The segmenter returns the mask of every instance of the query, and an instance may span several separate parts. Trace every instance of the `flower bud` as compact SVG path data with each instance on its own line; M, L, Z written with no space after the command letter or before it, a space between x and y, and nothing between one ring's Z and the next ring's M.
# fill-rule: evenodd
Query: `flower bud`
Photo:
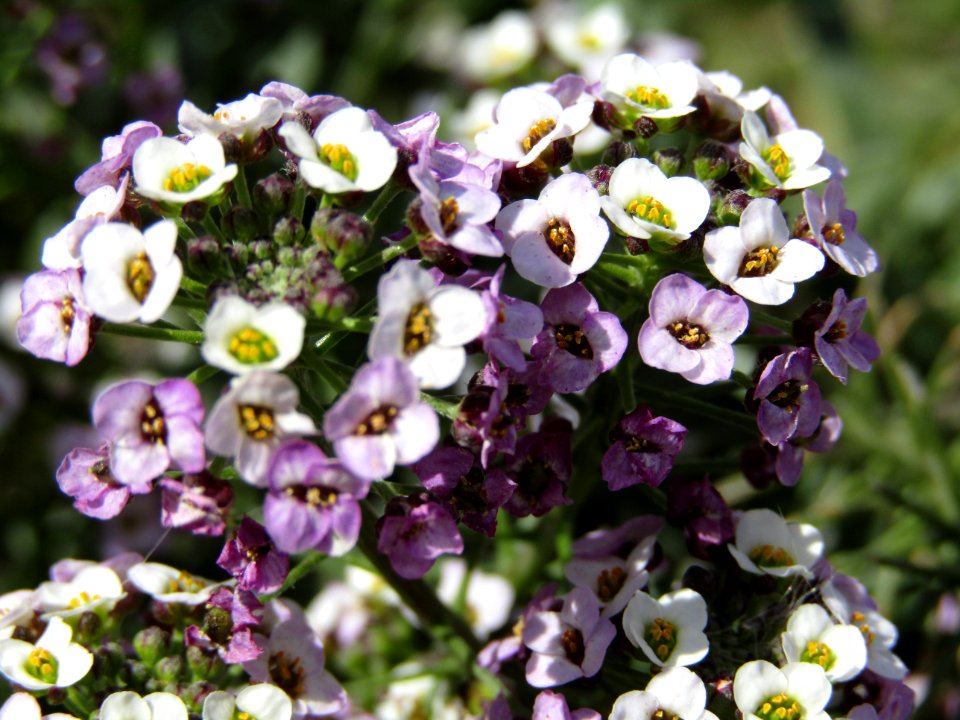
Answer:
M207 235L196 238L189 238L186 243L187 249L187 265L192 274L202 276L216 276L222 274L225 265L219 244L213 237Z
M335 265L341 268L363 255L368 247L373 235L373 226L360 216L350 212L333 208L327 208L316 211L311 224L311 237L321 246L333 253Z
M461 276L471 265L469 257L464 253L450 245L437 241L432 235L420 239L419 246L423 258L434 264L448 276Z
M649 117L642 116L634 122L632 129L637 135L639 137L646 140L654 136L658 131L658 126L655 120Z
M683 164L683 154L678 148L665 148L655 150L652 157L653 161L667 177L671 177L677 174L680 170Z
M287 267L296 267L299 263L301 253L297 247L280 247L276 254L276 259L279 265Z
M191 645L186 648L186 662L190 672L190 676L195 680L204 680L212 677L215 673L219 671L221 664L219 657L215 651L202 648L196 645ZM229 613L223 613L226 614L229 622Z
M610 165L604 164L599 164L586 172L587 177L600 195L608 195L609 182L613 169Z
M264 239L259 239L251 242L247 245L249 255L258 260L272 259L274 255L274 246L271 241Z
M730 171L730 160L726 147L717 141L708 140L701 144L695 152L693 160L693 167L696 177L702 182L717 181L724 177Z
M595 125L604 130L610 131L618 128L615 109L611 103L599 100L595 102L591 117Z
M646 239L645 239L628 236L624 238L625 247L630 255L640 255L648 253L651 251L650 246Z
M185 203L180 210L180 215L183 220L187 222L194 222L198 223L203 221L206 216L208 211L207 204L201 200Z
M299 243L305 237L305 230L300 220L292 217L283 217L274 225L273 238L276 243L282 246L287 246Z
M223 148L225 162L230 163L240 163L244 161L244 149L242 140L231 133L225 132L220 134L217 138Z
M141 661L148 667L152 668L169 651L170 639L170 632L156 626L150 626L138 632L133 639L134 650Z
M248 163L256 162L267 155L274 145L272 136L267 130L261 130L253 140L244 144L243 162Z
M338 286L322 287L315 292L310 301L311 312L316 317L333 321L341 319L351 312L356 303L356 291L350 286Z
M601 158L601 162L607 165L615 167L628 159L634 158L638 155L637 148L635 144L631 142L619 141L614 141L605 149Z
M153 669L153 675L162 685L177 683L182 678L184 671L184 661L182 657L177 655L172 655L160 659L155 665Z
M76 637L76 641L85 644L95 643L100 633L103 623L99 615L89 611L81 614L78 621Z
M751 200L750 196L746 192L739 190L733 190L724 197L717 212L717 219L721 225L739 225L741 215Z
M269 216L277 216L287 212L295 189L294 183L287 177L279 173L274 173L258 181L253 188L252 198L255 209Z
M232 206L225 214L222 221L222 227L225 234L233 239L247 241L257 236L259 228L258 217L256 213L250 209L239 206Z

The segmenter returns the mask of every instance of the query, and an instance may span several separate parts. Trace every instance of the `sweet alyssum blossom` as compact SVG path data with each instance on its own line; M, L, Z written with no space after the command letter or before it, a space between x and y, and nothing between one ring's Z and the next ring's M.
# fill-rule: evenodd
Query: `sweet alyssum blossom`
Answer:
M241 717L245 720L290 720L293 710L292 701L284 691L269 683L259 683L243 687L236 695L218 690L207 695L203 704L202 720L233 720L237 717Z
M671 667L654 676L643 691L634 690L617 697L608 720L655 720L666 717L674 717L680 720L705 720L716 717L706 709L706 689L702 681L696 674L684 667Z
M703 631L707 623L707 607L702 595L688 588L684 588L663 595L656 599L641 590L636 591L625 608L623 619L623 628L627 637L634 646L639 648L650 661L662 667L686 666L698 663L706 656L709 649L709 642Z
M526 13L516 10L500 12L489 24L471 28L462 37L461 69L470 79L482 81L494 80L515 72L532 60L537 51L537 36L534 24Z
M648 537L636 545L625 558L612 554L586 557L574 556L564 568L564 573L568 580L575 585L588 588L596 597L602 607L601 617L610 618L622 611L636 592L647 584L649 574L646 569L653 555L656 538Z
M0 709L0 720L78 720L75 716L64 713L55 713L41 716L41 709L39 704L33 696L24 692L17 692L10 696Z
M734 678L733 695L738 708L746 720L831 720L824 709L831 697L831 685L820 665L808 663L789 663L781 669L762 659L746 663L738 669Z
M660 280L654 288L649 305L650 315L641 328L638 339L639 352L645 363L653 367L680 373L682 377L697 384L707 384L731 377L734 362L733 343L747 327L749 316L746 304L740 297L717 290L709 290L685 275L676 272Z
M867 650L864 636L856 626L835 623L823 607L815 604L803 604L793 611L788 620L786 630L781 635L781 643L786 661L814 663L822 667L831 682L844 682L853 678L865 667L867 660Z
M822 199L812 191L806 189L803 193L803 202L807 220L814 239L823 252L850 274L862 277L877 270L880 265L876 253L856 230L857 217L855 212L845 207L845 195L842 183L838 180L831 180L827 185Z
M190 606L197 606L205 603L220 585L210 580L192 575L186 572L164 564L152 562L141 562L129 568L128 579L140 591L161 602L168 603L177 603Z
M65 688L79 682L89 671L93 663L93 655L81 645L72 641L72 629L61 617L51 617L43 633L35 644L12 638L0 640L0 672L13 684L30 691L43 691L52 688Z
M71 580L62 582L50 581L42 583L37 589L39 606L46 617L58 616L65 618L77 616L86 612L98 612L103 615L110 611L125 594L120 578L112 569L98 565L92 565L81 569Z
M544 37L552 52L569 65L579 70L588 81L596 80L600 75L608 59L622 50L630 35L630 28L621 6L614 3L603 3L584 13L570 5L549 5L544 8L543 27Z
M604 454L601 463L602 477L612 492L641 483L654 487L658 486L666 479L672 468L676 457L682 449L688 428L667 417L654 417L650 410L643 406L638 406L635 410L622 418L611 434L612 443Z
M136 192L143 197L172 205L179 205L218 196L224 185L234 179L238 170L235 164L226 165L223 148L217 138L204 134L196 137L184 144L172 138L162 137L148 139L139 146L133 158L133 174Z
M464 613L477 637L482 640L487 638L492 632L501 628L509 618L515 596L514 587L508 579L499 575L484 572L475 568L468 570L466 561L459 558L446 558L439 563L440 578L437 590L437 597L446 604L456 609L462 588L465 582Z
M184 100L178 111L178 126L182 133L192 136L207 134L216 138L225 133L243 140L253 140L260 131L272 128L280 119L283 113L283 105L278 99L250 93L242 99L219 105L212 115L205 113L190 101Z
M90 341L90 330L93 314L86 302L79 273L73 269L60 272L49 270L44 270L29 276L24 282L20 298L21 313L16 322L17 339L22 346L37 357L64 363L68 366L76 365L88 352Z
M125 175L117 188L109 184L97 188L87 195L77 208L74 219L55 234L44 241L41 260L45 267L56 270L81 267L80 245L82 240L94 227L117 217L126 200L129 175Z
M277 132L285 141L288 150L300 159L298 166L301 179L310 186L333 194L354 191L373 191L385 185L392 175L397 163L397 151L382 133L375 130L367 113L361 108L347 107L331 114L321 122L311 136L303 126L296 122L285 122Z
M427 493L419 493L415 495L395 497L388 503L383 516L377 521L378 550L389 557L391 566L399 576L409 579L420 578L432 567L437 558L445 554L459 554L463 552L464 542L458 528L456 518L443 506Z
M100 708L99 715L99 720L187 720L188 716L186 707L180 697L168 692L155 692L143 697L132 691L122 691L113 693L104 700Z
M302 348L306 322L304 317L291 306L283 302L275 301L258 307L237 296L226 296L217 301L207 318L204 329L205 337L200 350L202 357L209 364L235 374L240 375L257 370L281 370L297 358Z
M136 151L144 141L162 136L162 130L152 122L144 121L137 121L125 125L119 135L106 137L101 143L101 160L82 173L77 179L74 186L79 194L86 196L103 186L120 186L121 177L129 172Z
M762 187L775 187L791 190L806 188L829 179L832 171L816 163L823 154L823 140L811 130L797 129L787 130L771 137L759 116L754 112L744 112L741 124L741 131L744 141L739 144L740 155L754 168L757 183Z
M820 426L822 401L819 387L811 378L813 355L809 348L799 348L790 352L778 355L764 367L753 393L753 400L758 403L757 418L761 434L771 445L779 445L795 437L801 438L811 436Z
M808 524L788 523L778 514L768 509L756 509L743 512L737 520L734 544L728 544L728 549L742 570L755 574L768 574L780 578L796 575L809 579L813 577L812 567L823 554L823 539L818 529Z
M96 315L113 322L131 322L138 319L145 323L151 323L159 319L169 307L179 288L183 272L181 261L175 253L177 226L172 220L162 220L141 232L129 224L112 222L97 226L86 235L81 246L81 256L85 273L83 283L85 300Z
M705 236L703 250L706 265L715 278L748 300L762 305L779 305L787 302L794 294L794 284L811 277L822 269L824 262L823 254L815 247L799 239L790 239L785 219L776 202L766 197L751 201L741 215L739 227L726 226L710 231Z
M698 81L696 68L688 61L673 61L655 65L632 53L623 53L612 58L604 68L600 85L601 98L613 104L625 125L629 126L641 116L661 120L676 118L693 112L695 108L691 103L697 93Z

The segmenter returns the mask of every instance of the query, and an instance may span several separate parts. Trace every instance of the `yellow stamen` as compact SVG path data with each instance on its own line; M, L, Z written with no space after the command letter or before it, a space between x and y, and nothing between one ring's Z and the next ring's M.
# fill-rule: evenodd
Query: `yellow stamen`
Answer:
M248 436L257 441L267 440L273 438L275 430L275 422L273 410L267 407L252 405L238 405L238 411L240 424Z
M756 564L768 567L787 567L795 564L794 558L784 549L767 544L756 547L748 553L748 557Z
M525 152L530 152L536 145L556 128L556 121L549 118L547 119L538 121L530 128L528 136L522 142L522 147Z
M638 86L632 90L627 91L626 97L636 103L647 108L662 109L670 107L670 102L666 95L657 88L650 86L643 86Z
M155 278L155 270L145 252L141 252L127 264L127 286L138 302L143 303L153 285Z
M212 171L206 165L197 165L193 163L186 163L171 171L168 176L163 182L163 186L166 191L183 193L188 192L196 188L199 184L212 175Z
M778 256L779 250L777 246L772 245L768 247L761 247L747 253L744 257L738 270L738 276L746 278L765 276L771 272L777 267L779 260Z
M843 244L846 240L842 224L836 223L831 225L826 226L821 230L825 241L830 244L838 246Z
M639 218L668 229L673 229L674 223L672 213L663 206L663 204L649 195L631 201L626 208L627 212Z
M779 144L774 144L767 149L762 155L763 158L771 168L779 180L784 180L790 175L790 159Z
M433 329L432 313L426 303L419 303L412 307L408 315L404 335L404 353L409 356L413 355L425 347L431 342Z
M355 181L358 175L358 170L356 159L347 147L341 144L332 144L328 143L321 147L319 153L320 160L325 164L346 177L351 181Z
M268 362L276 358L279 354L275 342L268 336L259 330L252 327L245 327L234 334L231 338L228 345L228 352L242 364L254 364Z

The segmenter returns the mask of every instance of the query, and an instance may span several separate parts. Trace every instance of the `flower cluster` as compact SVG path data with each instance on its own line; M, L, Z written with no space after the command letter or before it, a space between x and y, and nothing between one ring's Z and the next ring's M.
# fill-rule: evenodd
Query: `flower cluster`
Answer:
M347 100L274 82L209 114L185 100L179 114L179 137L139 121L104 143L103 160L81 176L84 197L73 221L45 242L41 270L23 283L18 338L36 356L70 365L80 363L102 333L195 344L200 368L185 378L122 380L101 391L91 413L100 443L68 452L56 476L79 512L101 520L120 515L132 495L161 492L162 526L224 539L217 582L137 557L67 564L38 588L6 597L0 616L0 670L13 684L81 717L275 720L370 717L328 668L357 677L352 655L398 607L432 646L417 662L392 668L376 717L477 717L706 719L717 715L800 720L904 703L906 668L892 651L896 631L855 581L831 571L819 530L768 509L733 510L713 482L711 461L733 458L753 485L798 483L805 451L824 452L836 442L841 423L818 383L869 370L880 349L862 328L867 302L834 287L831 300L798 306L830 281L825 268L863 277L878 265L844 203L842 175L813 131L798 129L784 101L765 90L744 93L733 76L705 72L688 60L657 61L623 48L616 15L603 7L581 20L560 17L550 41L578 74L501 93L472 146L440 140L441 118L431 111L396 124ZM323 557L359 558L377 570L376 582L328 582L308 612L282 595ZM497 33L523 38L514 15L466 43L467 66L475 77L513 72ZM538 553L512 582L483 570L487 558ZM18 694L0 713L39 714L29 696ZM515 595L527 601L506 633ZM430 659L444 641L452 662ZM586 533L571 543L559 538L574 527ZM530 703L518 678L541 693ZM524 42L509 47L523 65Z

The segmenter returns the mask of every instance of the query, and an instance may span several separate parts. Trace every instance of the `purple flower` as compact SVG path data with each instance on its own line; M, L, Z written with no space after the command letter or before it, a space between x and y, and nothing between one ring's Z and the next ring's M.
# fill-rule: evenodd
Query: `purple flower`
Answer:
M90 330L92 315L85 302L79 273L75 270L56 271L45 270L26 277L21 294L21 314L16 324L18 342L36 357L64 363L69 366L77 365L87 353L90 342Z
M678 478L671 480L667 487L667 520L672 524L682 526L688 549L695 557L710 560L715 551L726 557L726 544L734 540L735 526L732 512L721 495L707 477L696 479Z
M771 444L777 445L793 437L808 437L817 429L821 416L821 396L819 388L811 378L813 355L807 347L779 355L769 362L762 372L752 397L759 402L758 415L758 426L763 437Z
M601 465L602 476L612 492L641 483L654 487L659 486L671 471L676 456L682 449L687 429L675 421L665 417L654 417L648 408L641 406L621 420L611 435L614 442L604 455Z
M411 467L425 487L439 499L447 502L452 514L470 529L494 538L497 524L497 512L507 501L513 493L516 485L502 470L496 469L483 470L477 461L475 454L465 448L455 447L443 447L436 450Z
M359 535L361 516L358 501L367 495L369 483L350 474L337 462L330 459L313 443L301 440L287 443L276 452L268 471L270 490L264 502L264 520L267 531L282 551L290 553L311 549L334 555L342 555L354 546Z
M879 264L877 255L856 230L857 217L855 212L845 207L845 196L842 183L838 180L831 180L827 185L822 199L810 190L803 191L803 201L807 220L817 246L821 248L825 254L849 273L861 277L878 270Z
M490 465L492 456L497 452L514 453L517 433L516 420L505 405L510 388L506 373L501 373L497 364L490 362L474 376L461 403L451 429L451 434L459 445L479 452L482 466L486 468Z
M610 620L601 617L598 601L586 587L576 587L568 593L559 612L544 611L536 613L530 618L523 630L523 642L533 653L526 664L526 679L531 686L541 688L564 684L582 677L592 677L600 670L608 647L616 634L616 629Z
M601 720L601 715L594 710L583 708L571 712L563 695L544 689L535 699L531 720Z
M275 548L262 525L245 515L235 532L226 543L217 561L218 565L226 570L238 580L238 588L256 593L270 593L279 589L288 574L289 568L289 557Z
M145 140L162 136L163 132L157 125L146 121L137 121L124 126L120 135L110 136L103 140L100 161L83 172L75 182L75 189L82 195L86 196L99 187L106 185L119 187L121 175L130 171L134 153Z
M207 471L197 473L188 473L179 478L163 477L159 482L162 489L162 509L161 522L164 527L174 527L186 530L194 534L218 536L223 534L225 527L225 518L233 502L234 495L231 485L227 482L215 477Z
M252 627L260 622L258 615L263 606L252 592L221 587L215 591L207 601L202 628L192 624L186 628L184 640L187 646L196 646L209 650L216 650L224 662L232 664L249 662L258 657L264 650L254 637Z
M272 81L262 87L259 94L266 98L274 98L280 100L284 109L284 118L288 120L309 120L310 125L307 129L312 130L327 116L350 105L349 101L337 96L325 95L308 96L303 90L283 82Z
M131 493L131 488L116 481L110 473L109 464L109 449L107 445L103 445L96 449L88 448L75 448L63 460L56 473L56 479L61 490L73 499L75 508L84 515L103 520L117 516L123 509L128 501Z
M361 478L371 480L385 478L392 473L396 464L408 465L422 458L433 449L439 438L439 423L436 413L427 405L419 400L419 387L416 378L403 362L394 357L385 357L365 365L358 370L349 388L328 411L324 419L324 433L333 444L337 455L347 470Z
M866 298L848 299L843 289L838 288L829 304L821 302L813 305L795 323L795 332L805 345L812 345L825 368L843 383L847 381L848 365L862 372L869 372L872 363L880 356L880 348L872 337L860 329L867 306Z
M617 317L610 313L599 311L596 299L578 282L562 288L550 290L541 304L546 326L535 339L531 351L534 358L540 361L543 380L556 392L565 393L583 391L602 373L614 367L622 356L627 344L627 336Z
M603 609L601 616L607 618L614 616L625 608L636 591L646 586L649 575L646 567L654 556L656 537L647 537L635 546L626 558L613 555L586 558L574 557L567 564L564 569L565 576L572 584L589 589L598 600Z
M554 507L574 502L564 494L572 473L571 431L568 422L559 420L545 423L540 432L531 432L519 439L514 456L506 456L505 468L509 477L516 483L516 489L505 507L510 514L516 517L524 517L528 515L541 516Z
M431 568L435 560L444 553L461 554L464 546L455 518L440 504L430 498L427 493L405 497L395 497L388 503L383 516L377 523L378 551L387 555L395 572L402 577L409 579L420 578Z
M188 473L200 472L205 466L203 435L199 427L205 411L197 386L186 380L176 378L163 381L156 385L136 380L118 383L105 390L95 401L92 413L95 426L110 447L109 467L115 478L136 493L148 491L150 482L173 465Z
M664 525L663 519L656 515L641 515L630 519L621 525L614 528L601 528L590 532L574 541L571 548L574 556L582 559L599 558L611 555L623 555L646 538L656 536L662 529Z
M717 290L709 290L684 274L676 273L661 279L654 288L649 305L649 317L642 326L638 341L640 354L646 365L678 373L686 379L697 384L706 384L730 378L735 356L731 343L744 332L748 323L748 309L742 298Z

